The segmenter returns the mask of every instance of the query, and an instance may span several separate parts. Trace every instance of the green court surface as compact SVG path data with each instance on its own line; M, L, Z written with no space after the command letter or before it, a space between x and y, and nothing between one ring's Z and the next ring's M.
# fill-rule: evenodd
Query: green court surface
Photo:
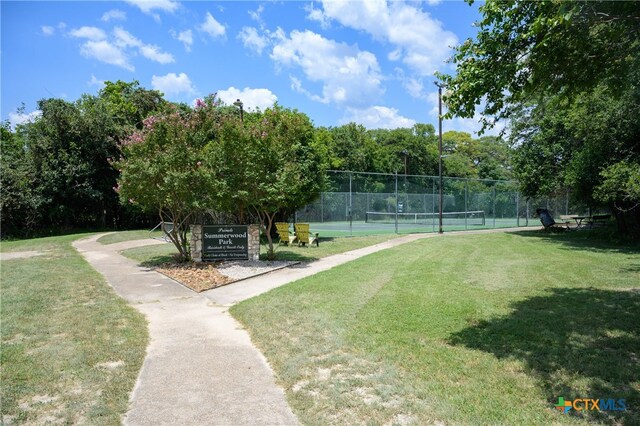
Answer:
M310 227L311 231L320 233L320 237L358 236L397 233L401 234L438 232L439 225L437 219L430 223L421 224L409 223L398 223L397 232L395 223L367 223L364 221L353 221L311 222ZM466 224L462 218L454 221L443 221L443 231L448 232L452 231L479 230L502 228L541 226L539 220L531 217L528 221L528 226L526 219L520 218L519 222L516 218L486 218L484 226L469 220Z

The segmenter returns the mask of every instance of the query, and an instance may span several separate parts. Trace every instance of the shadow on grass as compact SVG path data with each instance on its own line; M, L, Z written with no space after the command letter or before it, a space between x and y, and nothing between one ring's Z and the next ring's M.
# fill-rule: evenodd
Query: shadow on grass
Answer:
M160 255L152 257L144 261L139 263L140 267L154 268L167 263L172 263L177 261L177 255L172 254L170 255Z
M500 358L510 358L524 361L530 370L540 381L550 404L555 404L560 396L570 401L575 398L626 399L627 411L569 411L572 415L612 424L640 424L640 290L620 291L593 289L577 289L561 288L551 290L550 295L533 297L513 304L514 311L508 316L484 322L451 335L450 343L491 353Z
M306 262L317 260L319 259L318 254L312 251L319 249L315 245L298 247L297 243L286 245L281 245L274 241L274 246L275 260ZM334 237L321 237L319 241L320 245L333 242L336 238ZM263 245L260 256L260 260L267 260L266 248L266 244Z
M627 254L635 254L640 255L640 241L633 241L618 237L600 229L590 230L589 229L558 232L551 232L543 230L534 230L509 232L509 234L515 235L526 238L534 238L539 240L556 244L572 250L585 250L593 252L611 252Z

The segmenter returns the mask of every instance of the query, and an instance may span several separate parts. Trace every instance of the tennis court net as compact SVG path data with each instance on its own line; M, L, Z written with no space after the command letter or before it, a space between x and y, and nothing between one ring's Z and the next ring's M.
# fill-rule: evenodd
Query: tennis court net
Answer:
M430 212L412 213L407 213L367 212L365 214L365 222L375 224L395 224L397 219L397 224L431 225L439 222L439 214ZM485 226L485 212L481 210L476 211L458 212L442 212L443 224L450 225L454 225Z

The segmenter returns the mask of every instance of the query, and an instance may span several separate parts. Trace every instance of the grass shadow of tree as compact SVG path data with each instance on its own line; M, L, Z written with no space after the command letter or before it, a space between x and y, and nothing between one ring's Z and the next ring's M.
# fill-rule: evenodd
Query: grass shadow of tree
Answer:
M170 254L168 255L157 255L139 263L140 266L146 268L153 269L162 265L170 263L179 263L178 256L177 254Z
M482 322L452 335L449 343L489 352L502 359L509 358L522 360L541 383L550 403L555 403L560 396L568 400L579 398L626 399L627 411L569 411L572 415L609 424L640 424L640 290L618 291L589 288L585 289L560 288L551 290L548 295L534 297L515 303L513 312L508 316Z
M287 261L308 262L318 260L317 253L314 253L315 247L311 245L307 245L299 247L296 243L286 245L274 244L275 259L279 261ZM320 244L332 243L336 237L322 237L320 240ZM260 258L262 260L267 260L266 248L262 248Z
M560 233L553 233L542 230L513 231L507 233L530 239L535 238L550 243L559 245L570 250L585 250L597 252L610 252L640 255L640 241L613 239L602 236L601 230L589 230L571 231Z

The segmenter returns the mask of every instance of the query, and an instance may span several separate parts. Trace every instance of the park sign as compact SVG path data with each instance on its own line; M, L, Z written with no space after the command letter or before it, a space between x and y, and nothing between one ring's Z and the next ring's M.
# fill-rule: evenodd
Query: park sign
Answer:
M248 227L245 225L206 225L202 227L202 261L223 260L249 260L248 239Z

